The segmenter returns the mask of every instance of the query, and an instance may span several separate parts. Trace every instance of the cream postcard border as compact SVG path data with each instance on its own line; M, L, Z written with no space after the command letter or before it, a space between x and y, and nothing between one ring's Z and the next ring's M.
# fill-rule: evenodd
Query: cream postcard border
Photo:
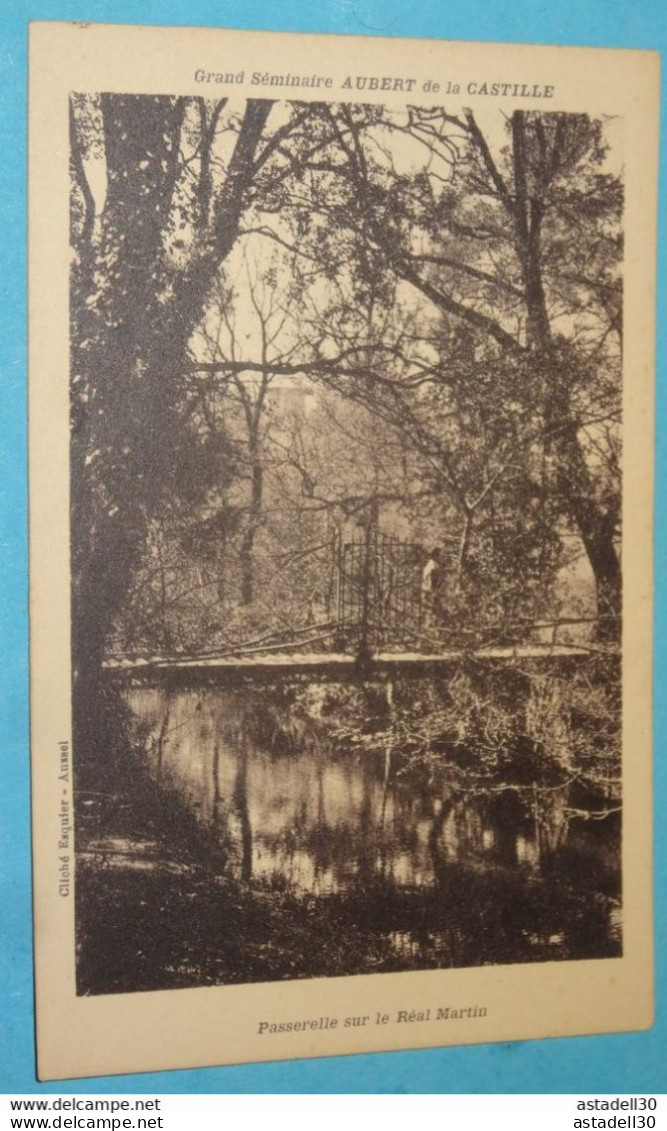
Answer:
M29 154L30 555L31 707L38 1078L46 1079L445 1045L630 1030L651 1026L653 1012L651 870L651 691L653 398L659 61L656 53L172 28L33 22L30 33ZM69 426L68 301L69 239L68 94L73 91L288 98L386 103L537 109L617 115L623 118L626 197L623 528L624 618L623 656L624 782L623 854L624 950L623 958L403 973L77 998L74 974L74 898L59 895L60 801L72 808L71 783L60 782L61 743L71 743L69 544ZM279 1022L327 1016L340 1018L337 1030L259 1036L259 1021ZM253 72L317 74L333 81L316 89L251 85ZM486 1008L486 1017L396 1024L397 1010ZM408 93L342 88L345 77L400 76L416 80ZM550 88L547 97L497 97L476 93L484 81ZM345 1016L391 1014L392 1023L345 1030ZM197 72L244 74L244 82L231 86L202 82ZM446 95L447 83L459 83L462 95Z

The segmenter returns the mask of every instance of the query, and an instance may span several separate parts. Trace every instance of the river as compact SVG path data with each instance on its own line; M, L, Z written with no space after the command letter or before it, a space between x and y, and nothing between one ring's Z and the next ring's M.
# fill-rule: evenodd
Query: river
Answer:
M549 758L518 743L510 752L495 733L496 748L482 758L479 740L438 741L438 714L423 688L370 685L352 693L342 686L324 689L314 684L296 689L273 687L161 689L134 686L125 693L155 788L174 792L218 846L222 871L250 893L285 892L318 908L336 902L365 933L377 937L380 968L455 966L613 956L621 949L620 858L621 830L620 806L613 783L589 774L566 749Z

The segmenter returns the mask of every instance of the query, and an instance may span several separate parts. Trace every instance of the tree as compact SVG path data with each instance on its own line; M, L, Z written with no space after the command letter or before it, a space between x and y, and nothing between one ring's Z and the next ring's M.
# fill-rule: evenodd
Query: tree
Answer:
M446 546L449 617L504 631L505 624L548 612L551 584L559 563L557 534L546 519L535 484L534 425L525 410L518 411L514 386L523 378L517 358L499 358L466 327L443 327L430 303L414 299L405 283L390 279L375 287L373 272L361 287L358 273L351 270L347 276L340 272L325 303L319 286L303 305L302 317L308 327L307 336L330 361L313 363L310 372L353 405L361 420L369 413L374 431L395 437L386 443L390 451L401 445L402 453L386 471L382 498L401 500L411 515L411 531L427 545L436 542ZM411 484L398 482L408 452ZM354 451L364 449L356 438Z
M185 378L189 340L200 319L213 279L238 239L243 216L250 214L263 177L275 190L286 170L280 143L303 123L308 113L295 105L271 133L267 123L274 103L250 99L234 110L225 99L215 103L183 98L104 95L97 97L76 95L70 105L70 163L72 190L71 371L72 405L71 496L75 729L83 740L95 732L98 677L107 633L125 598L131 573L144 545L152 517L200 497L212 480L223 481L233 473L232 451L224 436L199 425Z
M544 493L550 522L557 523L561 515L578 530L595 578L602 624L615 631L620 605L620 566L617 548L620 507L617 458L621 326L620 231L622 192L618 176L605 170L604 125L585 116L514 111L503 136L491 124L484 133L472 111L455 117L440 108L379 116L363 107L330 107L342 159L331 156L321 165L325 178L319 189L318 207L328 211L333 243L355 261L358 280L399 278L441 314L444 368L448 363L446 341L468 331L470 371L474 370L479 349L497 366L505 362L516 380L510 395L514 404L533 416L533 429L524 431L523 443L541 451L542 472L535 488ZM396 137L413 148L398 161ZM596 450L609 438L602 461Z
M209 369L196 375L194 386L211 410L224 398L228 406L235 406L237 420L232 426L240 473L247 486L247 495L237 507L242 513L239 554L241 575L241 602L251 606L255 595L254 572L254 549L256 537L264 519L263 511L265 468L268 459L267 444L271 427L270 391L280 365L289 364L300 345L294 319L294 307L298 300L289 263L281 262L273 247L263 248L264 256L255 255L257 238L252 236L241 241L236 257L229 263L226 275L220 274L197 332ZM249 371L244 370L244 357L254 363Z

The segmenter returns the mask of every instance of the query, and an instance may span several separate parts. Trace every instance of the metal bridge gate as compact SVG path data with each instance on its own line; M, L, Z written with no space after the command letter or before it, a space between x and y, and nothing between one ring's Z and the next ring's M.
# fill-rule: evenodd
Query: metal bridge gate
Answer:
M336 646L344 650L351 650L362 656L385 647L414 647L415 635L419 630L421 615L421 583L425 552L420 545L401 541L391 536L371 530L358 540L348 541L338 540L335 551L333 610L336 627Z

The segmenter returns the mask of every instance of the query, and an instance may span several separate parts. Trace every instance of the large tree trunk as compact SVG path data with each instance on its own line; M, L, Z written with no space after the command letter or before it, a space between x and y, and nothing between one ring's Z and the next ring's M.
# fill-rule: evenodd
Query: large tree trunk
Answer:
M537 196L529 197L526 146L526 128L525 111L515 111L512 118L514 181L514 219L517 249L522 271L526 306L528 347L536 354L535 380L541 372L543 381L543 427L547 469L553 469L553 482L545 482L542 487L550 493L553 489L562 501L581 538L595 580L599 637L612 639L619 634L621 606L621 568L615 544L615 516L602 511L595 496L595 487L579 434L562 368L565 359L558 356L554 344L543 282L541 235L543 216L542 205Z
M565 502L582 540L595 582L598 621L597 634L601 640L616 640L620 637L622 604L622 580L621 567L615 539L617 522L614 512L604 512L595 498L591 476L575 424L571 419L564 421L561 413L561 421L565 424L558 451L558 492Z
M166 253L165 239L173 214L175 194L181 172L179 152L185 100L158 97L102 95L101 102L107 178L107 189L99 244L91 245L93 225L86 221L78 246L80 266L72 274L71 320L72 439L71 444L71 534L74 696L74 725L78 743L94 746L103 706L100 675L105 642L125 600L132 573L144 546L151 512L174 496L183 475L174 454L176 436L183 436L182 383L188 342L202 314L212 279L236 242L255 174L255 160L272 103L248 100L223 186L212 206L208 230L199 232L186 265L178 271ZM73 122L72 174L74 187L91 206Z

